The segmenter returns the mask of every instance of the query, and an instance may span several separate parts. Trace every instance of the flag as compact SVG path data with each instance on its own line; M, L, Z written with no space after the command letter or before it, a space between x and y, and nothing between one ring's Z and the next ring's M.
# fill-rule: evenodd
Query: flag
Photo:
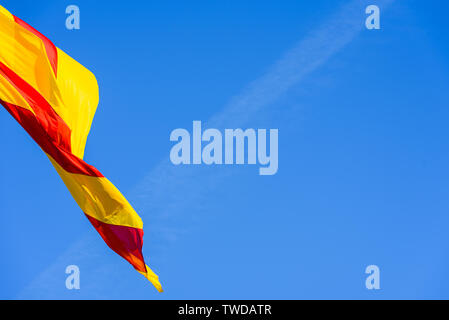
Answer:
M145 263L142 253L143 237L143 224L141 219L117 188L94 167L88 164L83 160L86 141L99 100L98 86L95 76L88 70L57 47L47 38L25 22L13 15L0 5L0 102L3 106L28 133L48 157L72 195L88 219L109 247L126 260L139 272L144 275L161 293L162 289L157 276Z

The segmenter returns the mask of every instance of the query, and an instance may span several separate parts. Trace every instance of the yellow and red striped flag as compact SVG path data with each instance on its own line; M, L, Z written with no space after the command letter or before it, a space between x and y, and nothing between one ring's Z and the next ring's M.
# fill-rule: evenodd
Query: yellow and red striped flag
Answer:
M13 15L0 5L0 102L5 108L29 134L47 155L81 209L109 247L126 260L139 272L145 276L161 293L162 289L157 275L146 265L142 254L143 236L143 222L118 189L95 168L83 161L84 152L86 141L97 106L99 98L97 82L93 74L53 44L50 40L23 21Z

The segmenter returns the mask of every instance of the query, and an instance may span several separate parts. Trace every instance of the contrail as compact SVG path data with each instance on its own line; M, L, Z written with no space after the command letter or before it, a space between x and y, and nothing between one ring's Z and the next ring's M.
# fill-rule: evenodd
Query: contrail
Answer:
M263 76L249 84L240 95L233 98L223 110L204 123L204 127L225 128L243 127L263 111L277 108L273 104L276 100L322 65L354 39L363 30L366 17L365 7L371 3L366 0L354 0L342 8L315 31L309 34L271 66ZM144 256L153 258L150 263L163 255L162 250L164 243L174 241L186 230L185 226L177 227L180 218L196 219L194 212L201 211L201 199L209 194L212 187L220 180L232 173L225 168L210 170L193 166L174 167L166 157L132 190L130 200L145 222L145 249L151 248L151 255L144 249ZM20 293L19 298L61 298L67 296L68 291L64 285L65 276L64 271L67 265L74 264L83 265L103 254L108 250L100 246L99 238L91 233L78 241L33 281ZM108 278L115 279L113 285L103 290L95 285L95 275L82 275L82 298L101 298L105 296L120 298L121 288L127 285L118 281L120 274L109 258L101 257L101 266L94 270L99 274L108 273ZM383 9L394 0L377 0L376 4ZM163 272L161 276L161 281L164 282ZM154 271L158 271L156 262ZM86 276L93 279L87 281Z

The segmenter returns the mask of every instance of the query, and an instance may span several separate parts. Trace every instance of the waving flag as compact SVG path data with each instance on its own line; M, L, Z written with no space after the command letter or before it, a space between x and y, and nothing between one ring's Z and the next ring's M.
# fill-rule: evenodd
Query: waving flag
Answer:
M84 152L86 141L98 103L98 86L94 75L58 48L48 39L36 30L0 6L0 102L4 107L28 133L47 155L81 209L109 247L129 262L136 270L143 274L161 293L162 289L157 276L146 264L142 255L143 235L143 225L140 218L128 202L112 183L103 176L97 169L83 161Z

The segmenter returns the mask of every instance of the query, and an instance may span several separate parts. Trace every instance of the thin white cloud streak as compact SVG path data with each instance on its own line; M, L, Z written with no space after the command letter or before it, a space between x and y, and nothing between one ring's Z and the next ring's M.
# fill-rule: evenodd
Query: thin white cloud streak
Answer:
M266 109L272 110L277 107L272 105L282 95L327 61L355 38L365 27L365 7L371 3L365 0L355 0L344 6L322 26L307 36L272 65L264 75L250 84L241 94L233 98L223 110L204 123L202 127L225 128L231 128L244 127ZM147 234L157 230L151 230L157 225L165 225L157 219L164 220L174 216L178 217L183 212L174 212L183 209L189 209L189 212L198 211L201 200L211 189L221 177L228 175L231 171L224 168L209 170L200 169L196 166L176 167L172 165L167 157L147 175L139 185L133 190L132 195L136 195L133 202L143 215L147 230ZM376 1L382 9L394 0ZM176 239L176 235L172 232L169 237Z
M311 73L321 66L349 43L363 30L366 18L365 7L372 2L364 0L355 0L345 5L319 28L307 36L272 65L264 75L250 84L241 94L233 98L223 110L207 121L203 126L219 128L227 127L231 128L242 127L247 124L259 114L267 109L276 108L272 104L281 96ZM196 166L174 167L166 157L137 186L131 193L130 199L145 222L145 249L150 248L151 254L144 254L153 258L162 256L167 242L173 242L186 230L185 226L180 227L183 219L195 220L201 211L202 199L206 197L217 182L230 174L230 170L223 168L198 169ZM93 249L93 242L97 243L95 248L99 248L99 238L94 238L91 234L78 241L33 281L20 293L19 298L62 298L66 290L60 277L55 277L55 274L61 274L67 265L90 259L96 259L98 250ZM105 296L111 297L111 292L98 290L92 283L88 288L84 287L82 291L89 293L82 298L101 298ZM115 269L112 264L106 268L101 258L101 271L111 276ZM379 0L375 2L383 9L394 0ZM127 286L116 281L114 290L119 298L118 286Z

